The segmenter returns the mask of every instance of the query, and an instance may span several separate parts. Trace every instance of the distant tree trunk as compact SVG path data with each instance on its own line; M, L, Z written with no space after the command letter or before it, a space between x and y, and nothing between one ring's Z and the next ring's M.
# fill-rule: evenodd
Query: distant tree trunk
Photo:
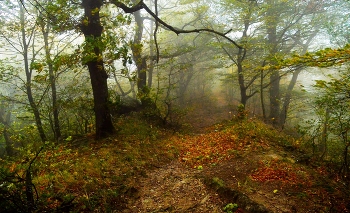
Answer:
M41 23L41 28L44 40L45 53L46 57L46 62L48 66L49 76L49 80L51 87L52 102L53 122L53 126L54 138L57 143L58 141L61 136L60 124L59 119L59 106L57 100L57 98L56 79L50 52L49 45L49 37L48 39L49 33L49 25L47 24Z
M260 83L260 97L262 112L263 120L266 124L267 119L266 114L265 102L264 97L264 72L265 71L261 70L260 77L261 82Z
M194 74L194 71L192 63L186 71L180 71L179 75L180 75L179 79L178 95L177 95L179 99L179 103L182 107L186 106L185 99L185 94L190 83ZM190 63L191 63L195 62L195 58L193 57Z
M85 40L87 47L87 54L91 54L91 51L94 55L94 59L89 58L85 63L88 67L89 72L92 86L94 101L94 107L96 127L96 139L100 139L114 133L115 129L113 125L108 102L108 89L107 80L108 76L105 70L103 61L102 52L98 44L102 34L103 28L100 22L100 17L99 13L103 2L102 0L82 0L82 5L84 9L84 18L81 25L81 30L85 36Z
M279 120L280 116L280 76L278 71L273 71L273 72L270 78L270 88L269 92L270 96L270 114L269 118L273 125L275 126L279 126L280 122Z
M10 135L8 131L8 126L5 126L3 130L3 133L5 141L6 147L5 147L7 155L11 157L14 156L15 156L15 150L13 146L14 145L11 139L10 140Z
M320 153L322 153L320 158L323 159L326 154L327 150L327 144L328 134L328 130L330 114L330 110L328 106L327 106L325 115L325 119L323 125L322 133L321 138L321 143L320 143L318 148Z
M24 16L25 12L24 7L21 3L20 6L20 16L22 43L23 52L22 52L24 63L24 67L26 75L26 90L27 96L29 103L34 115L36 124L40 137L42 141L43 142L47 141L47 137L46 136L42 125L41 118L38 107L35 102L33 97L31 84L32 76L32 70L30 69L29 62L28 52L29 46L27 42L27 37L25 29L25 18ZM23 3L24 0L21 2Z
M283 107L280 114L280 118L279 120L281 125L284 126L285 122L286 122L287 114L289 108L290 102L292 96L292 92L297 81L298 77L298 76L302 70L300 69L295 71L294 72L292 78L288 86L287 91L284 97Z
M288 87L287 91L284 97L283 107L281 112L280 119L280 123L283 127L285 124L286 120L290 103L291 98L292 96L292 92L297 81L298 77L302 70L299 67L299 69L293 72L293 75ZM309 46L315 36L317 35L318 31L319 30L315 30L309 37L306 42L302 45L303 47L302 54L304 54L306 53ZM301 43L302 42L296 39L296 43L297 42Z
M5 147L7 154L7 155L11 157L15 155L15 151L13 145L14 145L10 137L10 132L9 134L8 129L10 128L11 116L11 112L9 108L7 112L6 112L5 108L1 108L0 111L0 121L3 125L3 129L2 133L4 137L6 147Z

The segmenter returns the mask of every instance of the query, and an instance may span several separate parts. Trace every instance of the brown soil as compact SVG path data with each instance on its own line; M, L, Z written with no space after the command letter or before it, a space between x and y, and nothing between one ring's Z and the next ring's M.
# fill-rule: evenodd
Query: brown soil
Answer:
M129 201L128 209L123 212L199 212L209 212L216 213L223 212L222 210L223 203L217 193L207 187L198 176L198 171L185 168L178 161L173 161L173 162L153 171L149 172L146 177L140 179L137 187L139 194L135 197L139 198L135 201Z

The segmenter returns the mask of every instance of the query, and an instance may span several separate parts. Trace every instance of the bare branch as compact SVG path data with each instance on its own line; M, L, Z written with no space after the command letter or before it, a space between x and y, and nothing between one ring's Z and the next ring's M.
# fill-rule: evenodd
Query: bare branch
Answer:
M220 36L226 39L231 42L235 46L240 49L244 49L243 47L227 36L227 35L231 30L227 31L229 32L223 33L219 32L212 29L201 28L199 29L187 30L176 28L168 24L164 21L158 17L158 15L153 12L142 0L137 4L131 7L129 7L123 3L119 1L115 0L111 0L111 3L122 9L125 13L132 13L142 9L145 9L147 13L151 15L155 20L157 22L164 26L178 35L181 34L207 32L215 34Z

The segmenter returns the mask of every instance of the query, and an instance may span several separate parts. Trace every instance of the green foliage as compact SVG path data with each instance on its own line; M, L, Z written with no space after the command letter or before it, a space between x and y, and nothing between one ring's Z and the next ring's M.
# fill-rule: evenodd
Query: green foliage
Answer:
M193 3L197 1L198 0L181 0L180 3L180 4L184 5Z
M212 180L212 184L213 184L215 188L219 189L225 187L225 182L221 179L217 177L214 177Z
M337 49L327 48L313 52L308 52L302 55L298 54L295 54L291 57L287 59L283 60L281 60L278 66L287 67L297 66L300 65L316 67L328 67L336 65L342 65L349 61L350 59L350 45L348 44L343 47Z
M306 127L310 140L313 152L317 152L320 147L323 153L321 153L323 158L329 161L336 162L339 166L339 172L345 176L350 172L348 156L349 138L348 136L350 127L349 125L350 119L349 103L350 83L349 70L345 70L340 72L338 77L330 77L330 80L317 80L314 87L318 89L319 95L314 99L315 108L315 112L317 116L317 119L309 120Z
M248 112L249 111L245 110L245 106L243 104L239 104L237 107L237 115L238 119L245 119L247 117L248 113Z
M223 207L224 212L230 213L234 213L238 208L238 204L234 203L234 204L232 203L227 204L224 208Z
M56 34L60 34L73 32L77 30L77 20L79 17L79 5L75 4L68 0L58 0L56 1L44 1L36 2L36 5L33 5L39 13L37 20L39 24L49 24L52 31ZM32 8L28 5L25 5L27 9L28 8ZM26 3L25 1L21 3Z

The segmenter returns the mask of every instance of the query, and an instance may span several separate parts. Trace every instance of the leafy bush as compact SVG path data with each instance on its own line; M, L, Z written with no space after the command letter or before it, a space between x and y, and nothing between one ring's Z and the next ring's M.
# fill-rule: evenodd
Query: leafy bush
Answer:
M226 205L223 210L228 213L234 213L238 208L238 204L234 203L235 204L232 203L230 203Z

